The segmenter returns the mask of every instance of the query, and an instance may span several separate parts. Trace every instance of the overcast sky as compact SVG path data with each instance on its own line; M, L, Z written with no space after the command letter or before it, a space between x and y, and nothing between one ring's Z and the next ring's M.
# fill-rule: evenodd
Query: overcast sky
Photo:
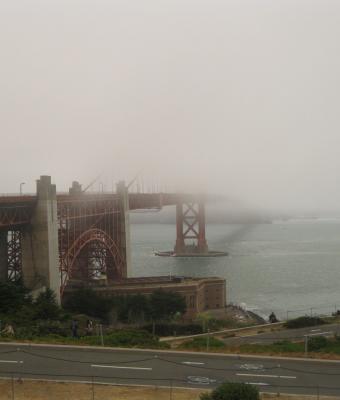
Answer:
M100 172L106 188L112 188L112 181L132 178L142 168L145 176L173 187L224 193L254 207L290 209L340 209L340 103L340 0L312 0L121 0L0 0L0 123L1 147L0 192L18 192L20 182L26 182L25 191L32 191L39 174L50 174L61 191L76 179L87 185Z

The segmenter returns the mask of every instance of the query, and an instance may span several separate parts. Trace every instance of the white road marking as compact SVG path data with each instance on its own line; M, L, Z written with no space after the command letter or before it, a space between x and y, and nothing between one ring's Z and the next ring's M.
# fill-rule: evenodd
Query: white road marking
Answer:
M334 332L329 331L327 332L321 332L312 334L308 334L304 335L305 337L310 336L308 337L314 336L318 336L330 334L333 334Z
M152 368L142 367L128 367L120 366L104 365L100 365L92 364L91 367L96 368L107 368L118 369L135 370L139 370L152 371Z
M211 383L213 383L217 381L214 379L210 379L209 377L195 376L188 376L187 378L189 382L190 383L195 384L208 385Z
M273 378L290 379L295 379L298 377L294 376L288 376L274 375L256 374L255 374L238 373L235 375L240 376L247 376L258 377Z
M0 363L7 363L18 364L22 364L25 362L21 361L5 360L0 360Z
M263 370L263 368L264 368L262 364L244 364L240 366L241 369L252 370Z
M185 361L187 362L182 362L182 364L189 365L205 365L205 363L201 362L195 362Z
M245 382L250 385L265 386L269 386L269 385L268 383L254 382Z
M317 332L321 331L321 329L313 329L309 332Z

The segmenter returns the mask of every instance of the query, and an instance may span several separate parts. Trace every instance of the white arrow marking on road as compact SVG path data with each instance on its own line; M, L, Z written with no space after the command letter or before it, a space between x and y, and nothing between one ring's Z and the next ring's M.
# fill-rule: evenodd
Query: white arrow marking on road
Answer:
M189 365L205 365L205 363L201 362L195 362L185 361L187 362L182 362L182 364Z
M126 367L120 366L104 365L100 365L92 364L91 367L98 368L106 368L119 369L136 370L143 370L152 371L152 368L136 367Z
M244 364L240 366L241 369L252 370L262 370L264 368L262 364Z
M290 379L295 379L298 377L294 376L286 376L274 375L256 374L252 374L238 373L235 375L240 376L245 376L260 377L273 378Z
M19 364L23 364L23 361L19 361L7 360L0 360L0 363L8 363Z

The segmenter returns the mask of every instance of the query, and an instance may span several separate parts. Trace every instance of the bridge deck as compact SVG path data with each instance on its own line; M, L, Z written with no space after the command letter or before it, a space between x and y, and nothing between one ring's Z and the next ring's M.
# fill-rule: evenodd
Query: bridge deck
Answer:
M29 224L37 199L37 195L0 195L0 228L13 227L20 225ZM160 209L165 206L175 205L181 201L194 201L197 196L188 194L166 193L129 193L129 206L130 210L147 209ZM60 193L56 195L58 203L65 205L67 203L76 205L80 203L90 203L95 202L98 208L102 203L103 208L107 208L108 201L117 204L120 196L115 193L87 193L76 196L64 193Z

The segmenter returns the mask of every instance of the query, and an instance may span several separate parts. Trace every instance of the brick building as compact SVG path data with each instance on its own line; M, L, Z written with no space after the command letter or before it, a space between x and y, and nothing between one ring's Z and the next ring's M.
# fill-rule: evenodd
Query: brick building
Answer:
M176 276L172 277L162 276L164 277L151 277L129 278L119 282L108 285L105 280L96 282L96 284L90 283L87 285L99 294L106 297L138 294L149 295L154 291L161 288L166 291L173 292L180 294L186 299L187 311L183 318L190 319L195 317L198 313L210 310L223 309L226 305L226 283L225 279L214 277L199 278L185 277L180 277ZM64 296L66 296L81 285L81 282L74 281L69 283L65 291Z

